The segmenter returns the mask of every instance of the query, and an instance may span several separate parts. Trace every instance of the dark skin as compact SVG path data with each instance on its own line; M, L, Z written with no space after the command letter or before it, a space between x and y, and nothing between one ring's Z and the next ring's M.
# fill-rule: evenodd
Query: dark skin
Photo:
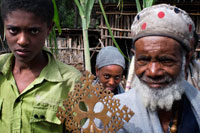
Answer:
M165 133L167 133L167 131L170 121L172 117L172 111L171 110L169 111L161 110L156 111L158 112L158 117L159 115L160 122Z
M29 85L39 76L43 68L47 65L48 61L47 57L42 51L43 48L45 43L45 39L48 35L51 30L52 25L47 25L47 23L43 21L32 13L21 10L16 10L8 14L6 20L5 18L4 23L6 30L6 37L8 45L15 57L15 59L12 72L18 88L20 94L21 93L27 88L28 84Z
M119 84L121 80L123 72L123 68L121 66L117 65L107 65L109 66L105 66L101 68L100 69L96 68L96 75L99 79L100 83L102 83L105 89L111 90L113 93L115 89Z
M181 71L182 61L182 56L183 56L181 51L182 47L181 46L178 42L173 39L167 37L155 36L148 36L150 37L145 37L138 39L135 43L136 52L135 61L135 72L136 74L139 78L141 81L141 77L145 76L148 78L144 81L143 81L146 85L152 88L158 89L162 89L162 88L167 86L173 82L177 77ZM167 111L159 109L157 110L160 121L163 128L164 132L166 132L170 121L172 116L172 112L171 110ZM165 76L168 76L173 79L170 83L164 80Z

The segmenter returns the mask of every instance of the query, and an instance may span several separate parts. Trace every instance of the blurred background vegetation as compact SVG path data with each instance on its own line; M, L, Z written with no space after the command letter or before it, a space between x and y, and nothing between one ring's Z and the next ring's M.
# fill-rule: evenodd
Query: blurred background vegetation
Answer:
M80 28L80 30L82 26L81 22L81 19L79 13L79 11L76 4L75 4L74 0L55 0L58 9L58 13L60 21L60 26L63 28ZM120 7L122 7L120 10L124 11L123 10L123 2L124 3L135 3L138 1L140 1L141 6L142 6L142 2L146 1L150 1L152 0L101 0L103 4L114 3L120 3L119 6ZM172 2L191 2L200 1L198 0L153 0L156 2L158 1L174 3ZM0 45L2 45L3 35L3 23L1 19L0 20ZM91 19L90 28L96 28L95 25L98 25L98 21L97 23L96 19L94 23ZM95 4L99 5L99 0L95 0ZM0 0L0 4L1 2L1 0ZM4 43L5 45L5 42Z
M78 13L77 8L73 0L56 0L57 7L58 7L60 22L61 27L74 28L80 26L80 22L77 22L77 20L76 16L79 16L75 14Z
M74 0L56 0L56 3L58 8L60 20L60 24L63 29L63 27L66 28L77 28L81 27L81 23L80 16L78 15L79 13L77 7L74 2ZM136 1L134 0L102 0L102 3L118 3L120 1L126 3L126 2L130 2L132 3ZM1 19L0 21L0 32L1 36L3 32L3 24ZM175 2L182 1L197 1L195 0L169 0L170 2L177 1ZM98 3L98 0L95 0L95 3ZM1 0L0 0L0 4L1 2Z
M61 27L64 28L80 28L81 26L81 20L79 14L79 12L75 3L74 4L74 0L56 0L57 7L58 7L60 22ZM117 3L121 0L102 0L103 3ZM134 0L123 0L123 2L132 2L136 0ZM98 0L95 0L95 3L98 3Z

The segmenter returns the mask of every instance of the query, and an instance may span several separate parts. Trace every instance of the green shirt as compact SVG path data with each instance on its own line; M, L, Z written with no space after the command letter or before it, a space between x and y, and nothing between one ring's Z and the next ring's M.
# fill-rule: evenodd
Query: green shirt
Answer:
M54 59L53 55L45 50L45 52L48 56L48 64L43 69L40 74L38 78L36 78L20 95L17 86L12 73L12 68L14 60L13 54L6 54L0 56L0 133L59 133L63 131L63 126L60 121L56 116L58 106L62 105L62 101L67 98L68 92L73 89L75 83L81 75L81 73L73 67L69 66L58 61Z

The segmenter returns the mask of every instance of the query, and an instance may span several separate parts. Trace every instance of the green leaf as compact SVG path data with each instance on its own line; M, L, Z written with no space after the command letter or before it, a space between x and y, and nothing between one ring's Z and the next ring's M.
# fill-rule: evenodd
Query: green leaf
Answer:
M139 0L136 0L136 2L137 12L140 12L141 10L141 6Z
M85 13L84 13L86 17L87 27L88 29L90 22L90 18L92 10L94 4L94 0L88 0L86 4L85 11Z
M143 8L146 8L146 0L143 0Z
M119 0L118 3L117 8L118 6L120 10L121 9L122 12L123 10L123 0Z
M153 5L155 1L156 0L146 0L146 7L149 7Z
M88 0L80 0L80 4L82 7L84 13L85 13L86 5L86 4Z
M94 4L94 0L80 0L80 3L78 0L74 0L79 10L79 13L81 17L82 25L83 36L84 46L84 54L85 66L85 70L92 72L91 71L90 54L89 47L88 32L88 28L90 23L90 19L92 8Z
M84 11L81 5L78 0L74 0L74 1L77 6L79 10L79 14L81 17L82 18L83 18L85 14L84 15Z
M57 6L55 0L52 0L54 7L54 16L53 20L58 30L59 35L61 35L62 31L59 20L59 18Z
M112 32L109 24L107 19L106 14L103 7L101 0L99 0L99 4L104 17L106 25L107 25L109 31L109 35L110 34L113 41L113 42L123 56L124 56L129 62L130 60L122 51L116 41Z

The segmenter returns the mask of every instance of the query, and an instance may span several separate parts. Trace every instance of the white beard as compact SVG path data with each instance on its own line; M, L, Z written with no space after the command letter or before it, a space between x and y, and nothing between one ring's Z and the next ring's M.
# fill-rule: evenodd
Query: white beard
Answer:
M172 84L162 88L151 88L139 80L139 79L135 74L131 89L132 88L135 89L140 93L142 101L145 107L151 109L149 110L154 111L159 108L160 109L165 109L166 111L171 110L174 101L180 100L184 90L185 89L181 88L181 82L185 80L184 78L185 76L184 71L185 61L184 61L182 66L182 70L176 79Z

